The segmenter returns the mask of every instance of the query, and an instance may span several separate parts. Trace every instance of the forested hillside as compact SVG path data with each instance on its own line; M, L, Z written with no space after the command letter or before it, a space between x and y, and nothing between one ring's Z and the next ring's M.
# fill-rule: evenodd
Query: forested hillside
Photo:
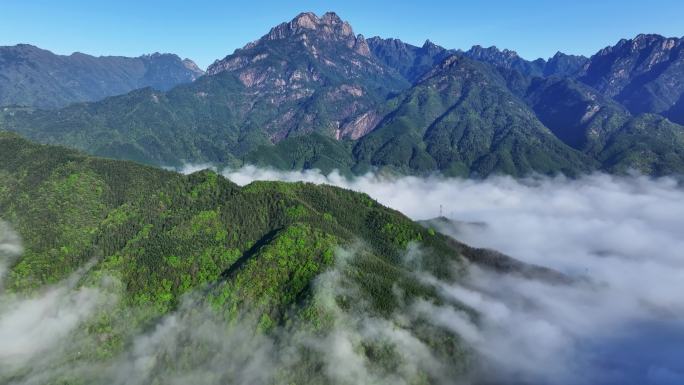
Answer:
M13 105L43 108L59 108L78 102L97 101L109 96L123 94L139 88L150 87L159 90L168 90L177 85L191 82L204 73L194 62L188 59L182 59L176 55L158 53L136 57L109 56L97 57L78 52L70 55L58 55L46 50L27 44L20 44L13 46L0 46L0 106L9 106Z
M116 300L107 301L85 320L85 328L75 331L73 346L66 347L54 360L100 365L125 353L140 332L154 326L163 316L189 308L182 304L184 295L196 298L192 310L202 312L206 309L227 324L248 316L251 331L266 335L296 325L297 330L308 330L314 335L325 335L331 326L330 305L320 302L316 282L325 271L335 271L352 291L334 294L335 308L391 321L392 315L417 301L440 301L434 287L418 278L415 268L445 280L458 280L463 273L462 246L361 194L333 187L300 183L256 182L242 188L209 170L187 176L130 162L93 158L65 148L34 144L14 134L1 133L0 138L0 218L18 233L23 242L24 253L10 264L4 282L5 290L20 296L40 295L45 286L70 282L71 290L94 286ZM432 325L419 322L396 325L430 348L438 361L447 364L439 370L455 373L465 370L467 352L453 333ZM105 381L107 372L82 374L51 372L39 364L0 374L2 381L29 379L40 369L52 374L49 383ZM371 340L357 346L377 370L385 370L401 361L385 359L402 353L394 346ZM197 357L173 357L174 362L158 362L157 381ZM314 369L309 372L292 371L294 378L323 381L326 374ZM412 374L411 383L427 383L436 373L423 371ZM308 357L304 362L316 369L316 357ZM406 257L419 252L419 263ZM469 256L476 259L478 254L470 250Z

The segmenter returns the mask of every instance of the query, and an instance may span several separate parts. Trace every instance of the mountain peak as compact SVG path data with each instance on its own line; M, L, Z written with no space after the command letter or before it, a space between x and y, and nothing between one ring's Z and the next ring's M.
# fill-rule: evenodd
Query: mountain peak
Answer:
M602 55L618 51L619 50L625 50L638 51L647 47L657 48L659 44L663 50L668 50L676 46L681 39L674 37L667 37L657 34L639 34L631 39L622 39L613 46L609 46L599 51L596 55Z
M443 74L447 71L457 68L461 68L469 65L473 63L469 58L458 53L452 53L445 57L445 58L429 71L424 74L419 80L418 83L422 82L435 76L436 75Z
M194 61L188 58L186 58L182 60L182 62L183 66L192 73L194 74L193 80L194 80L205 73L205 71L200 68Z
M288 23L282 23L274 28L265 36L261 39L272 40L277 40L305 33L310 31L314 31L322 36L329 38L335 38L338 40L354 37L354 33L349 23L342 20L335 12L327 12L319 18L314 12L303 12L298 15Z
M314 13L310 12L303 12L296 16L290 23L290 25L302 28L309 29L316 29L316 25L321 21Z
M327 12L319 19L325 24L331 25L344 23L342 19L334 12Z
M221 60L217 60L207 68L207 74L214 75L223 71L241 69L246 66L266 58L270 55L268 51L272 50L274 46L282 44L293 44L308 52L317 60L323 60L327 53L338 52L340 48L352 50L356 54L369 59L371 54L368 44L362 34L355 35L349 23L342 20L335 12L328 12L319 17L313 12L304 12L299 14L289 22L284 22L272 28L269 33L237 50L232 54ZM330 66L335 55L328 55L326 66ZM268 42L279 42L276 44L264 44Z
M637 41L643 41L656 40L660 40L665 39L665 37L661 35L657 34L645 34L641 33L643 34L639 34L632 40Z
M498 57L502 59L509 59L507 60L518 58L519 56L516 51L506 49L500 50L497 46L484 47L480 45L474 45L470 50L466 52L469 56L478 59L491 58Z
M421 48L421 50L431 56L435 56L446 51L446 49L432 42L431 40L427 39L424 43Z
M30 49L37 49L38 47L34 45L26 43L19 43L14 46L15 48Z
M645 49L652 50L656 52L663 52L671 50L676 47L681 47L684 42L684 38L680 39L675 37L667 37L657 34L639 34L631 39L621 39L613 46L609 46L602 49L595 54L594 57L598 57L617 54L618 55L630 55L631 53L640 51Z

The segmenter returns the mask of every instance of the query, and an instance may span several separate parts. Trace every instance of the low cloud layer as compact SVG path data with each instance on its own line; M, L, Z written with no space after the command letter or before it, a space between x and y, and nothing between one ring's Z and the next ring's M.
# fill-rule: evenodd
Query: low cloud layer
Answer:
M103 303L102 293L98 290L93 288L82 288L76 291L65 285L49 289L37 296L0 303L0 364L0 370L6 370L16 367L20 367L34 360L36 357L62 343L79 324L91 315L97 304Z
M146 384L156 379L168 384L269 383L288 372L314 370L301 364L314 357L323 382L343 384L372 383L409 383L426 372L443 384L471 383L542 384L684 384L684 295L684 189L673 180L595 175L575 180L552 178L517 180L501 176L478 181L460 179L368 176L348 179L337 174L325 176L317 172L280 172L247 167L222 173L240 185L256 180L304 181L331 184L363 192L419 221L445 215L439 230L473 246L493 248L525 262L552 268L576 279L574 284L553 284L512 275L504 275L472 266L467 279L458 283L442 281L421 271L414 272L425 285L433 286L443 300L439 303L417 301L388 318L376 318L363 311L365 304L356 302L354 310L340 308L333 298L342 294L358 299L353 287L344 282L345 263L354 257L354 251L339 251L337 267L320 276L314 286L317 299L333 317L334 323L327 333L316 333L295 324L266 335L254 331L256 323L248 314L239 322L227 325L212 312L197 305L201 300L189 294L179 309L144 331L133 331L134 337L121 354L101 363L71 361L83 336L78 329L115 300L100 288L83 288L69 281L22 299L0 293L0 362L22 374L9 383L39 384L55 378L78 378L89 383ZM411 329L419 321L457 333L479 358L473 368L474 379L454 376L449 362L444 362ZM376 341L392 346L398 366L388 372L374 365L360 349L362 341ZM0 270L22 251L18 237L5 224L0 230ZM463 304L478 311L479 319L463 310ZM411 258L420 258L419 248L411 250ZM206 167L188 166L189 173Z
M684 189L673 179L652 179L638 176L620 177L598 174L574 180L563 178L540 178L517 180L507 177L494 177L479 181L463 179L365 176L349 180L337 174L325 176L315 172L280 172L247 167L239 170L226 170L223 175L241 185L258 180L304 181L331 184L367 193L381 203L396 209L417 220L446 216L454 222L442 226L439 230L473 246L496 249L522 261L555 269L576 278L580 283L569 286L557 286L513 276L502 276L473 267L467 284L457 286L435 281L445 297L470 305L483 315L484 323L480 329L451 307L436 308L425 305L421 311L432 316L433 322L455 329L488 359L487 379L552 384L684 384L684 365L676 357L684 356L684 237Z

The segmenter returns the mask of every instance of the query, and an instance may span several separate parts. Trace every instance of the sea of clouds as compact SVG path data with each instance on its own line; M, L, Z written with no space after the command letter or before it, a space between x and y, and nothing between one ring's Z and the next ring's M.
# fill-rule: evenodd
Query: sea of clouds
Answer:
M425 284L434 286L445 301L440 304L418 302L390 321L337 311L337 322L330 335L314 336L282 330L276 339L244 334L244 327L224 328L219 321L187 304L159 322L156 328L142 332L131 347L104 367L62 365L60 358L74 332L100 305L114 301L97 288L78 288L68 281L26 298L3 295L0 280L0 341L10 341L0 345L0 369L24 370L15 383L41 383L50 374L68 371L105 383L142 384L160 376L169 383L270 383L279 372L263 368L296 369L298 347L305 346L319 354L329 383L401 383L420 369L443 374L445 363L434 360L429 349L400 324L419 317L456 333L480 356L472 382L518 384L684 384L684 254L684 188L672 178L653 179L639 176L620 177L597 174L575 179L541 177L518 180L504 176L478 180L384 176L371 174L350 179L335 173L325 176L316 171L284 172L248 167L235 170L222 170L222 174L242 186L256 180L302 181L329 184L362 192L416 220L446 217L439 230L471 245L495 249L527 263L552 268L575 279L573 284L552 283L471 267L469 276L458 284L442 281L420 271L415 272ZM406 352L401 369L395 376L379 375L353 346L363 339L384 339ZM183 372L159 373L159 357L191 356L197 344L205 344L210 354ZM20 239L4 224L0 222L0 277L21 251ZM338 268L322 276L316 283L317 295L325 299L340 291ZM457 306L465 303L481 315L477 324ZM442 383L462 383L464 378L445 378ZM194 172L206 166L188 166L182 172Z
M223 175L241 185L257 180L301 181L330 184L366 193L380 202L418 220L444 216L457 222L439 229L470 245L495 249L522 261L551 268L578 279L581 283L565 286L501 275L473 268L466 287L439 283L442 292L479 310L484 316L484 327L477 329L449 309L430 309L442 325L450 325L490 360L483 373L494 374L495 380L518 381L522 383L593 384L684 384L684 275L684 189L677 180L667 178L655 179L642 176L615 176L596 174L577 179L540 177L524 179L501 177L473 180L432 177L390 177L371 174L351 179L335 173L325 176L315 171L285 172L246 167L238 170L224 170Z

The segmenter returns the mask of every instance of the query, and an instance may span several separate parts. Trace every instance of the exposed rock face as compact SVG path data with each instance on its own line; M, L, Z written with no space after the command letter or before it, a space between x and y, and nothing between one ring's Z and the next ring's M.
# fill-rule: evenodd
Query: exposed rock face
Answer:
M351 25L347 22L340 19L338 15L333 12L326 13L320 18L313 13L307 12L300 14L289 22L283 23L271 29L269 33L258 40L248 44L240 50L222 60L218 60L207 69L208 74L213 75L228 70L233 70L239 67L238 63L246 64L250 61L238 61L234 56L267 43L280 40L300 40L307 49L317 54L317 48L314 41L331 43L332 42L340 43L360 55L366 57L371 56L369 47L363 35L355 36Z
M684 39L668 38L658 35L646 35L642 34L630 40L623 39L614 46L605 48L595 54L584 66L579 80L594 87L604 94L622 103L633 113L653 112L662 114L673 108L684 94Z
M366 40L362 35L356 35L348 22L342 20L334 13L330 12L319 17L312 13L302 13L290 21L274 27L264 36L211 65L206 73L213 76L234 75L246 88L250 98L254 99L253 103L279 111L278 115L264 127L271 142L277 142L293 134L323 131L328 135L334 136L337 129L350 123L358 115L373 108L377 103L385 100L386 96L410 86L399 75L374 57Z
M275 27L262 39L273 40L285 39L293 36L299 34L315 31L319 38L344 42L350 48L355 47L358 37L354 36L353 30L349 23L340 19L339 16L332 12L325 13L321 18L310 12L302 13L289 22L281 24Z
M145 71L143 78L139 81L140 85L135 88L151 87L161 91L169 90L179 84L191 82L205 74L192 60L186 58L181 60L177 55L169 54L154 53L150 55L144 55L139 58L144 63Z
M336 131L336 139L350 139L355 140L364 136L370 132L375 128L382 118L382 117L377 111L369 111L364 113L345 124L342 127Z
M96 57L77 52L67 56L59 55L28 44L20 44L15 46L0 47L0 105L19 105L46 108L58 108L75 102L94 101L110 96L126 93L138 88L149 87L165 91L179 84L191 82L204 73L195 63L188 59L183 60L176 55L156 53L135 58L110 56L104 57Z
M363 36L363 35L359 34L356 39L353 48L355 52L363 56L368 57L371 55L370 49L367 42Z
M182 60L183 67L184 66L190 73L190 75L193 81L204 74L205 72L193 61L187 58L186 58Z

